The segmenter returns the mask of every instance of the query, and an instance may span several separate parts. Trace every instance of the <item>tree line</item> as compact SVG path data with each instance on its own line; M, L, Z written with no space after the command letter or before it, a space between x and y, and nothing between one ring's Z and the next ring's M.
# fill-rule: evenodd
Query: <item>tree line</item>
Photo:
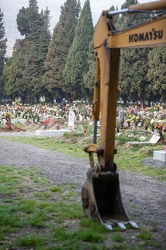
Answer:
M21 97L22 102L38 102L41 96L45 96L45 98L51 102L55 99L58 101L64 97L70 102L74 100L81 99L87 100L90 104L92 100L95 70L95 59L93 49L93 33L94 29L90 5L90 1L86 0L82 9L79 0L66 0L63 6L61 6L61 13L52 35L49 29L50 25L50 12L47 7L46 10L39 12L39 8L36 0L29 0L29 6L26 8L22 7L19 11L16 21L18 30L24 38L16 40L14 45L12 57L5 59L7 39L5 37L5 31L3 23L3 13L0 8L0 98L6 96L13 100L17 97ZM155 47L157 48L129 49L121 49L119 80L119 96L124 102L131 101L158 101L162 102L166 101L166 47ZM125 14L116 17L114 21L116 29L121 30L145 21L149 18L149 14ZM135 0L127 0L120 8L126 8L130 5L135 4L140 4ZM110 9L115 10L114 5Z

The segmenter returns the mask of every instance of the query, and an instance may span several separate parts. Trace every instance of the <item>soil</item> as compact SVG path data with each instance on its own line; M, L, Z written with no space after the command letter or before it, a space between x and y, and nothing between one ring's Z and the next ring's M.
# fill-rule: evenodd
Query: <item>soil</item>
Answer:
M76 190L78 193L78 202L81 202L81 195L80 195L82 187L86 179L86 174L89 167L89 161L82 159L68 156L58 152L40 148L30 145L23 144L18 142L9 142L5 137L9 135L18 136L34 136L34 131L24 131L16 132L0 132L0 165L13 166L17 166L21 168L27 168L31 166L40 168L48 179L56 185L63 185L67 183L71 183L76 185ZM166 182L162 182L146 176L131 172L126 172L119 170L120 187L124 206L131 220L135 221L138 224L139 228L143 228L153 232L153 237L157 245L155 246L149 246L140 249L166 249ZM123 234L127 242L133 245L138 244L138 239L136 236L136 230L126 230ZM147 160L150 164L154 161L151 159L147 159ZM107 240L105 245L109 245L109 240Z

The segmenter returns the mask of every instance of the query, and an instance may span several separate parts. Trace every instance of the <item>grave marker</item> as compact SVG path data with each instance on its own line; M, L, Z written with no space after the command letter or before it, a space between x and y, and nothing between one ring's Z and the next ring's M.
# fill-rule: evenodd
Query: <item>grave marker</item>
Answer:
M75 113L71 110L70 112L69 110L68 124L68 129L70 130L74 130L74 123L75 117Z

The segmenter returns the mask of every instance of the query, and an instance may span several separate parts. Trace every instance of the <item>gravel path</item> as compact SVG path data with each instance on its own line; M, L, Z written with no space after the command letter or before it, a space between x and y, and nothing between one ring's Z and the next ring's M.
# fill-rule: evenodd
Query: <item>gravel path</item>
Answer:
M89 167L89 163L88 161L77 158L70 157L61 153L54 151L49 150L35 147L31 145L28 145L20 143L7 141L4 137L0 137L0 165L14 166L23 167L27 167L32 166L41 168L44 172L47 177L55 181L60 184L71 183L76 184L80 188L85 180L87 171Z
M0 138L0 165L15 166L27 168L31 166L37 167L43 170L47 178L53 181L57 184L62 185L66 183L71 183L77 185L77 191L80 192L83 184L86 179L86 173L89 167L89 161L87 160L71 157L58 152L45 149L37 148L37 147L16 142L10 142L3 137L1 133ZM136 221L138 225L143 225L148 227L156 226L159 231L158 237L165 237L164 235L166 231L166 182L161 182L145 176L130 172L119 171L120 184L124 206L132 220ZM165 244L164 238L162 244Z

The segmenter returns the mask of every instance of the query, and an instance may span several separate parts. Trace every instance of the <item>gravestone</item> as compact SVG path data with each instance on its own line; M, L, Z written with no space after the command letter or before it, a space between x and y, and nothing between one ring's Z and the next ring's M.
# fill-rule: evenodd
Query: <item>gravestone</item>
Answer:
M166 163L166 151L164 150L160 150L158 151L153 151L153 160L158 160Z
M68 129L70 130L74 130L74 123L75 117L75 113L71 110L70 112L69 110L68 124Z
M157 143L159 141L160 137L159 135L154 134L149 141L151 143Z

